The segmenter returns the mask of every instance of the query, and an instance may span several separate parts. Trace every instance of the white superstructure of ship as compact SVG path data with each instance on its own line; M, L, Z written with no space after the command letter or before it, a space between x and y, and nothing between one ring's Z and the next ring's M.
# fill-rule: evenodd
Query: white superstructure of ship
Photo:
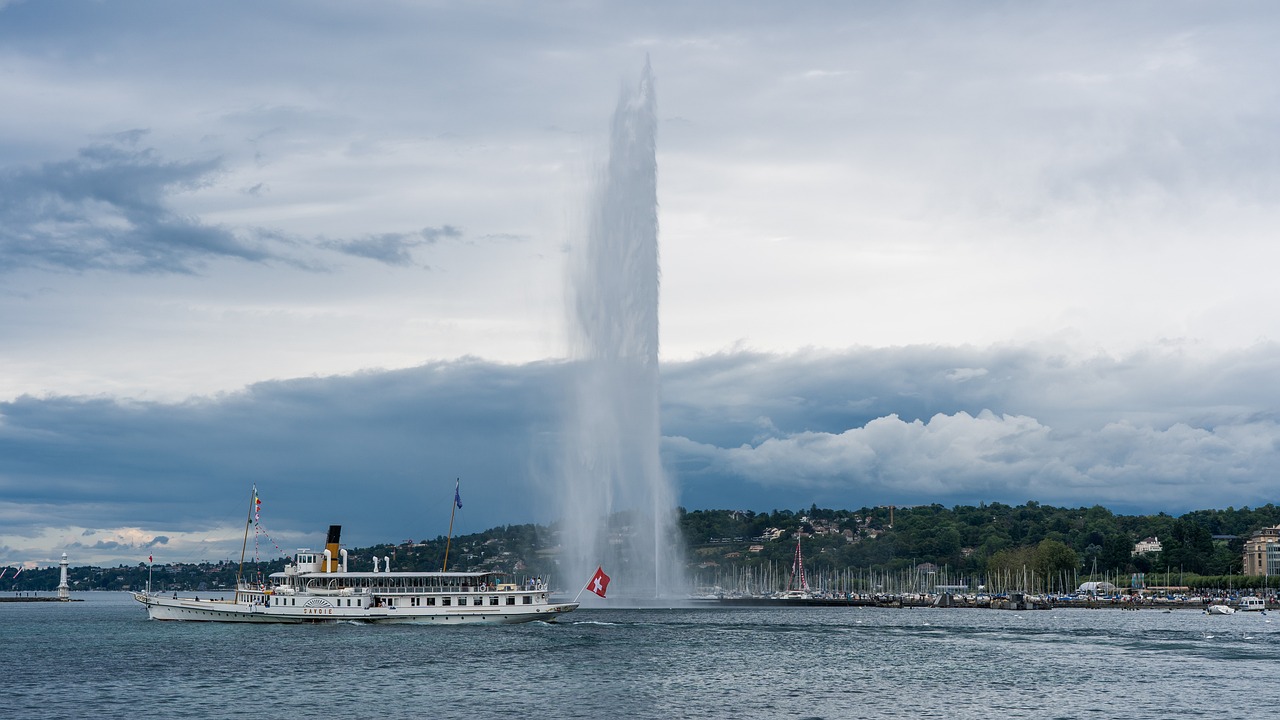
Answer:
M548 586L540 577L520 583L504 582L505 575L492 572L392 572L389 558L374 559L372 572L349 572L347 551L339 546L340 526L331 526L324 551L299 549L283 572L272 573L265 583L239 582L231 599L145 592L135 593L134 598L146 607L150 619L229 622L292 623L356 621L378 623L461 624L495 624L550 620L579 607L577 602L552 602Z

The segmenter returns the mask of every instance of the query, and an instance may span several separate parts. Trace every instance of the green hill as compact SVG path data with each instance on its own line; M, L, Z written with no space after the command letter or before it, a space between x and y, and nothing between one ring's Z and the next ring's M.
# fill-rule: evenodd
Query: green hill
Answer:
M1059 508L1032 502L1016 506L995 503L966 506L864 507L854 511L812 507L801 510L678 510L690 577L696 587L746 586L757 591L786 585L798 532L812 585L859 577L864 583L931 574L933 582L998 584L1001 578L1016 583L1033 574L1044 589L1069 589L1082 578L1122 580L1125 586L1135 574L1144 575L1148 585L1188 585L1196 587L1246 587L1261 581L1240 577L1242 543L1254 530L1280 524L1280 508L1270 504L1254 509L1197 510L1178 517L1166 515L1118 515L1103 507ZM449 543L450 570L492 570L520 577L556 577L558 527L527 524L496 527L484 532L456 537ZM156 589L213 592L233 586L239 564L227 561L215 563L156 565L152 584ZM352 562L368 567L372 555L391 557L393 570L440 570L444 561L446 537L350 549ZM146 565L110 568L76 567L70 573L73 589L141 589L147 583ZM0 591L52 590L58 582L58 568L50 567L0 579ZM1146 537L1158 537L1164 547L1158 554L1132 555L1134 543ZM265 575L283 569L284 558L247 565L247 576Z

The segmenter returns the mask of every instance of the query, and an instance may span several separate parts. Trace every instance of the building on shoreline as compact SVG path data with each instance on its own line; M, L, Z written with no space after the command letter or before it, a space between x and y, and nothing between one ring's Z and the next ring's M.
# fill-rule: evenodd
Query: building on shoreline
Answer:
M1250 538L1245 541L1243 552L1243 575L1261 576L1280 575L1280 525L1257 530Z
M1163 551L1162 544L1157 537L1147 537L1134 545L1131 556L1161 553Z

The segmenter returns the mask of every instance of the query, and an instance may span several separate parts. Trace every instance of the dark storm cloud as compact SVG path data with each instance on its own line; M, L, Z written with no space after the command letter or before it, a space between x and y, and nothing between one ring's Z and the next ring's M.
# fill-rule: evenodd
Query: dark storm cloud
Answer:
M117 136L118 142L92 145L81 149L73 159L48 162L32 167L10 169L0 174L0 271L29 266L75 270L100 269L133 272L190 273L209 258L228 257L257 262L272 258L270 253L241 240L233 232L180 215L169 207L168 198L176 193L197 189L212 181L221 168L218 159L167 161L151 149L133 147L143 134L142 130Z
M355 256L378 261L392 266L408 266L414 264L412 250L419 247L433 245L443 239L452 239L461 237L461 230L449 225L438 227L427 227L416 233L388 233L351 240L323 241L319 243L324 247Z
M699 506L714 501L730 477L740 482L739 492L767 505L793 503L797 494L830 505L979 502L988 500L1104 504L1119 508L1178 510L1207 506L1259 504L1274 500L1270 469L1280 458L1280 429L1275 412L1280 394L1267 379L1280 370L1280 348L1266 344L1202 360L1175 350L1073 360L1047 348L895 348L781 356L745 353L727 354L665 368L665 455L676 469L686 502Z
M352 239L306 239L277 231L256 227L232 228L210 225L170 209L173 194L197 190L211 183L223 169L218 159L169 161L153 149L135 147L147 134L144 129L115 134L111 141L81 148L75 158L0 172L0 273L28 267L73 270L101 270L136 273L195 273L209 259L228 258L257 263L273 261L311 271L325 269L323 261L298 259L308 245L397 266L413 265L412 250L462 236L459 229L451 225L424 228L413 233L387 233ZM290 248L293 252L278 252L275 248ZM255 195L261 184L248 191Z
M444 225L439 227L431 227L423 228L419 233L423 240L429 244L433 244L443 239L455 239L461 237L461 232L459 229L449 225Z
M259 383L238 394L174 404L121 402L86 398L20 398L0 406L0 498L30 508L30 513L7 521L13 529L60 522L78 526L206 527L242 516L241 499L255 482L264 501L264 523L278 531L308 531L332 521L347 524L352 538L377 539L386 534L419 536L435 530L456 476L476 501L466 524L527 518L539 493L530 489L530 459L539 436L548 431L546 409L554 406L563 372L556 363L514 367L462 360L403 371L341 377Z
M1280 463L1280 428L1273 412L1279 392L1266 382L1280 367L1280 348L1267 345L1204 362L1177 353L1074 361L1031 349L907 348L778 356L736 352L664 367L664 462L673 470L684 506L757 508L835 505L1045 501L1151 511L1264 504L1274 500L1272 468ZM466 360L391 372L259 383L240 393L173 404L128 402L89 398L23 398L0 404L0 495L8 532L34 532L41 527L135 527L186 532L242 518L249 485L256 483L264 503L264 524L276 532L311 534L330 522L345 524L353 543L430 536L444 532L453 478L462 478L466 529L555 518L554 479L564 398L573 366L552 362L513 366Z
M325 242L324 246L350 255L378 261L389 265L406 266L413 264L411 250L426 243L420 236L394 233L387 233L369 237L351 240Z

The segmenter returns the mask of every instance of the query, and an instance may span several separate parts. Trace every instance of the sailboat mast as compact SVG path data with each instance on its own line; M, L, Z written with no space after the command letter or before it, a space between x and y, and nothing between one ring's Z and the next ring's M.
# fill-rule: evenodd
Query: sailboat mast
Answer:
M788 590L793 590L808 591L807 579L806 581L800 542L801 540L800 530L797 530L797 539L795 551L793 559L793 566L791 579L789 583Z

